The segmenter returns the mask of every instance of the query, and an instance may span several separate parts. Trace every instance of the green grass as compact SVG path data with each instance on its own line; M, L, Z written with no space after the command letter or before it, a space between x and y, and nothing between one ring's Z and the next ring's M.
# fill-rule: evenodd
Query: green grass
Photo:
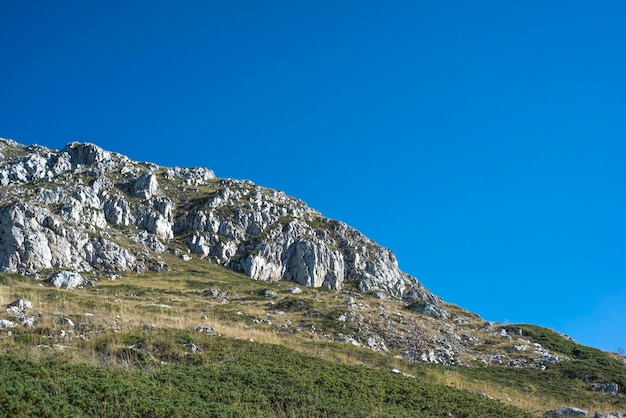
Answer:
M129 367L96 366L76 363L59 354L33 360L12 351L0 356L0 414L7 416L28 416L49 417L68 416L139 417L227 416L236 417L328 417L332 416L361 417L441 417L449 416L462 417L525 417L530 415L516 408L466 392L363 367L342 365L301 354L281 346L261 344L214 336L203 336L186 332L165 333L161 331L148 335L114 334L93 344L97 351L112 358L127 357ZM164 347L151 350L166 358L176 351L178 358L197 357L193 362L164 365L156 358L128 354L144 352L143 348L160 344ZM199 354L183 353L177 348L191 341L199 347Z
M97 286L71 291L40 286L41 281L16 275L0 274L0 302L5 305L18 298L30 299L39 320L34 327L0 331L0 415L31 416L374 416L530 416L506 405L516 405L537 414L554 407L569 405L596 411L626 410L626 397L593 393L580 377L587 373L594 382L626 384L626 367L612 356L592 348L581 346L550 330L530 325L511 325L506 328L521 328L525 337L553 352L572 359L548 367L545 371L534 368L472 367L449 368L410 361L396 356L399 352L381 353L337 341L339 334L360 336L360 327L367 328L369 333L379 333L386 322L378 322L380 301L368 295L354 296L363 308L350 308L343 304L350 297L330 290L305 288L297 296L286 291L295 283L256 281L195 258L187 263L172 254L161 255L172 269L164 273L125 273L115 281L99 278ZM483 326L480 317L447 304L450 313L467 319L461 331L475 332L483 343L473 348L473 354L510 352L514 343L473 328ZM428 327L425 332L436 332L442 323L406 311L401 301L384 300L387 315L403 314L405 328L418 323ZM228 302L204 296L204 290L218 288L229 294ZM191 331L198 326L215 327L214 335ZM394 367L417 377L407 378L388 373ZM472 392L485 392L503 402L477 397ZM343 312L359 320L336 321ZM265 290L275 291L279 297L271 299L262 295ZM77 326L70 331L62 318L70 318ZM85 393L79 393L82 379Z
M592 382L605 383L616 383L622 388L626 388L626 368L624 364L616 359L597 349L581 345L560 335L552 330L532 325L521 325L517 328L522 329L523 333L533 341L552 351L564 354L573 360L550 366L551 369L570 379L581 379L583 375L587 375Z

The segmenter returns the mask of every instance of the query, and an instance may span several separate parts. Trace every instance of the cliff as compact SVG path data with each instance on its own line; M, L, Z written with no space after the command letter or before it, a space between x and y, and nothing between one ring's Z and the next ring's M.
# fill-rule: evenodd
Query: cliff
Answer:
M220 179L207 168L168 168L149 163L133 161L125 156L104 150L94 144L71 142L61 152L35 145L25 146L10 140L0 140L0 269L4 272L38 276L55 269L112 274L124 271L160 271L169 269L159 255L168 251L185 258L199 257L262 281L290 280L301 285L341 290L348 282L363 292L382 292L409 302L422 301L435 305L440 301L414 278L401 271L392 252L380 246L344 223L326 218L303 202L278 191L262 187L246 180Z

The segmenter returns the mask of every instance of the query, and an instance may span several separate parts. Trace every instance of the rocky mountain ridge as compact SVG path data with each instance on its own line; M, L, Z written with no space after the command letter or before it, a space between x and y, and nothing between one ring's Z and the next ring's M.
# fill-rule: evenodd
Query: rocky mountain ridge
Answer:
M505 325L484 321L480 316L443 301L399 269L393 254L342 222L327 219L301 201L245 180L221 179L206 168L169 168L133 160L88 143L71 142L61 151L0 139L0 271L44 279L53 287L81 290L50 292L37 280L0 274L0 279L9 284L0 300L6 302L6 319L0 318L0 331L27 340L38 338L37 349L74 350L86 341L95 341L107 333L141 332L158 329L157 323L195 333L276 338L305 350L311 341L365 351L413 365L420 363L477 368L505 368L513 373L524 370L553 378L559 370L571 380L574 389L603 397L617 405L623 405L625 358L580 346L567 337L532 325ZM158 348L132 345L121 347L143 357L161 359ZM179 347L182 357L198 354L198 347L188 342ZM489 389L482 395L510 402L507 393ZM562 408L545 412L550 416L562 416L583 410ZM22 299L24 295L36 295L33 301ZM391 372L414 377L395 368ZM95 314L84 310L99 307ZM255 281L231 272L241 272Z
M123 271L160 271L168 268L159 255L170 251L184 257L200 257L258 280L270 281L285 280L308 286L341 290L348 282L363 292L382 292L409 302L423 301L436 306L441 300L427 290L414 278L401 271L392 252L378 245L344 223L327 219L303 202L278 191L261 187L247 180L219 179L207 168L166 168L151 163L137 162L89 143L72 142L59 152L37 145L25 146L11 140L0 139L0 269L4 272L37 275L56 269L113 274Z

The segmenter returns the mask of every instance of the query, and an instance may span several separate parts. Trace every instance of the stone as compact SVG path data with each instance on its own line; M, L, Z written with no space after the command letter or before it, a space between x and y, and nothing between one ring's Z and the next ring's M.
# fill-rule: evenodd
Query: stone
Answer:
M22 327L26 328L33 327L35 324L37 320L37 317L33 316L29 316L31 317L24 317L21 323Z
M221 292L220 289L209 289L205 291L204 292L204 296L216 298L216 297L220 296Z
M176 168L171 168L166 171L165 176L168 179L176 179L183 180L186 185L202 186L207 184L216 177L212 170L209 170L205 168L199 168L189 169L178 167L174 167Z
M89 165L87 166L102 164L105 166L111 161L111 154L105 151L101 148L93 144L88 143L70 142L61 152L68 154L72 168L82 165Z
M422 352L420 356L420 361L430 363L438 364L442 362L442 359L435 355L435 354L434 350L428 350L428 352Z
M592 386L592 391L597 392L604 392L606 389L607 384L602 384L594 383Z
M7 313L8 313L14 316L10 319L13 321L21 321L22 326L26 328L30 327L34 325L37 319L35 316L27 316L27 311L32 309L32 304L29 300L23 299L17 299L9 304L6 309Z
M135 217L129 204L123 196L114 195L104 201L103 206L103 211L106 221L114 225L120 225L127 226L135 223Z
M616 383L608 383L610 384L602 383L594 383L592 386L592 391L597 392L601 392L610 394L615 395L619 393L619 385Z
M445 320L449 318L449 313L444 309L438 306L433 305L429 303L416 303L418 304L413 304L408 307L408 309L414 312L426 314L432 316L436 318L443 319Z
M588 411L577 408L571 407L565 407L557 409L544 412L544 416L554 417L575 416L579 416L588 417Z
M140 198L148 200L159 193L160 189L159 184L157 178L155 174L151 172L146 172L140 177L134 183L132 191L134 196Z
M2 319L4 320L0 320L0 329L4 329L13 328L16 326L16 323L12 321Z
M75 272L66 271L62 271L53 275L50 279L50 284L57 288L64 288L72 290L84 285L86 281L79 273Z
M212 327L208 326L199 326L195 328L195 331L202 333L214 333L215 331L216 330Z
M18 299L14 301L7 305L7 310L13 307L13 311L22 312L23 312L27 310L32 309L32 304L29 300L23 299Z
M168 240L174 237L171 223L161 214L150 209L145 209L138 214L136 226L145 230L163 240Z
M62 322L66 325L72 328L76 327L75 326L74 322L69 318L65 317L63 319L62 317Z
M205 297L209 297L221 302L226 302L230 300L230 297L228 292L220 290L221 289L208 289L203 292L202 292Z
M367 340L367 347L374 351L384 352L388 351L385 341L381 338L376 336L370 336Z
M132 237L132 240L136 243L140 244L150 249L156 253L161 254L167 251L167 247L160 241L157 235L150 233L146 231L143 231L137 235Z
M195 353L199 350L198 346L192 343L186 343L182 345L191 351L191 353Z

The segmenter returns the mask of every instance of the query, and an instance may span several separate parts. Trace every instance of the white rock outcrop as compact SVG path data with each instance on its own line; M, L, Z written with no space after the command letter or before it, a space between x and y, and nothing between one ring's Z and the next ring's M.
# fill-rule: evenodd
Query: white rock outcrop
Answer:
M51 285L57 288L65 288L71 290L75 289L85 284L85 280L79 273L66 271L61 271L52 276L50 280Z
M212 171L205 168L165 168L149 163L135 162L119 154L106 151L93 144L72 142L59 152L35 145L27 147L13 141L0 139L0 246L0 269L4 271L31 274L54 268L75 271L97 271L112 273L128 270L141 271L167 268L158 255L168 251L178 254L188 251L196 256L264 281L289 280L301 285L341 290L348 281L364 292L401 297L410 302L423 301L437 306L439 300L414 279L400 270L392 252L378 245L344 223L328 219L302 202L278 191L260 187L247 180L218 179Z

